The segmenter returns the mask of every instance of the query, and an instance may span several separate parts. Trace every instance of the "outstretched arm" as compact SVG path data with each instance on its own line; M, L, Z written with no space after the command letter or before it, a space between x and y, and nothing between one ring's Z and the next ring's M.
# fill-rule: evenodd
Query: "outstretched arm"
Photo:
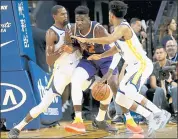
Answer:
M105 44L111 44L113 42L117 41L117 40L122 38L124 36L124 32L128 29L127 26L123 25L121 26L116 27L114 32L106 37L94 38L86 39L88 38L82 38L74 36L71 36L74 38L84 43L90 43Z
M120 51L121 50L119 50L115 47L113 47L107 51L103 52L105 53L99 54L94 54L88 57L87 60L99 60L99 59L107 57L112 56Z

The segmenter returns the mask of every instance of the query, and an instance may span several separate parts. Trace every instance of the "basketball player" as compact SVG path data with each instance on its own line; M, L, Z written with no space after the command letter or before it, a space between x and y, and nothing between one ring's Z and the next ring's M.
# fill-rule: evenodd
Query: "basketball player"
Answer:
M144 116L149 122L148 136L154 131L165 126L170 117L170 113L164 110L161 110L157 107L150 101L140 94L138 93L140 88L151 74L153 70L153 65L150 59L146 56L146 52L143 49L136 35L132 29L129 24L124 18L127 12L127 4L121 1L111 1L109 7L109 20L112 25L114 25L114 32L107 37L97 38L93 38L89 39L87 38L83 38L72 36L81 42L86 43L109 44L114 42L116 47L112 47L109 51L105 52L102 54L96 54L89 57L88 60L98 60L112 55L118 52L122 55L125 61L128 65L127 68L127 72L124 77L119 86L118 92L115 100L118 104L139 114Z
M71 40L69 39L69 35L66 31L65 33L66 25L68 24L67 17L67 13L66 9L62 6L61 5L57 5L52 8L51 12L53 17L55 21L54 25L49 28L46 34L46 57L48 65L52 65L55 63L53 74L50 81L51 83L50 88L45 94L45 95L39 105L38 105L30 110L26 117L17 125L12 129L10 131L8 135L9 138L18 138L20 132L26 125L40 114L46 111L46 110L50 105L56 96L61 96L65 88L70 82L71 77L74 70L79 62L79 61L81 57L81 53L77 49L73 48L71 44Z
M103 59L95 61L91 61L87 60L88 57L93 54L100 54L110 49L110 45L88 44L80 44L83 49L83 56L78 65L73 75L71 80L72 86L72 99L74 107L75 113L75 119L73 123L65 127L66 131L73 132L82 132L82 133L86 131L83 123L82 116L82 106L81 108L83 95L82 90L82 86L81 86L85 80L89 79L96 74L96 73L99 69L102 73L102 75L109 74L109 72L113 72L113 74L108 83L110 85L112 92L116 94L117 92L117 81L118 73L116 67L118 62L114 62L116 63L113 69L112 67L114 63L111 64L112 60L112 57L103 58ZM101 37L108 36L108 34L104 27L95 21L90 21L89 16L89 9L85 6L80 6L75 9L75 16L76 22L74 31L74 35L86 38L95 38ZM92 125L100 129L103 129L110 132L114 131L115 133L116 129L107 124L105 120L105 116L108 105L110 102L112 98L112 93L110 93L110 96L105 100L100 102L100 105L99 112L96 118L93 120ZM129 129L134 132L137 133L143 132L142 128L138 126L137 125L134 121L129 112L128 112L126 116L127 121L126 124ZM122 110L126 112L127 112L127 109ZM116 59L117 61L120 59Z

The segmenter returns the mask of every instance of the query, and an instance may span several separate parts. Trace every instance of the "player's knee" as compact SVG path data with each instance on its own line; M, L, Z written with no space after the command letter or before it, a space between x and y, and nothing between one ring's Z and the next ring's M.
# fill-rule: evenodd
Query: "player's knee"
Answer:
M71 79L71 82L76 84L79 83L81 84L82 83L89 78L89 76L87 72L85 71L86 70L80 67L78 67L75 71Z
M65 78L61 79L63 78L58 79L60 78L54 78L52 85L51 85L53 92L58 94L63 95L61 94L65 91L64 90L68 83L67 79Z

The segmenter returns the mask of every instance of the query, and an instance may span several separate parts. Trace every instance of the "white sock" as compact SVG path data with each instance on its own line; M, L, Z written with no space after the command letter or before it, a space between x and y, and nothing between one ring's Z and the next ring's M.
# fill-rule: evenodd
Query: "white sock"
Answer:
M15 128L19 130L20 131L28 124L25 120L24 118L19 124L14 127Z
M82 112L80 111L76 111L75 113L75 117L82 119Z
M126 118L126 120L128 120L132 118L132 115L131 117L130 112L126 112L128 113L124 113L124 114Z
M137 113L143 116L147 119L148 119L151 114L151 112L142 106L140 105L139 104L136 110L136 114Z
M96 120L99 121L103 121L105 119L106 111L104 111L100 109L99 108L98 116L97 114Z
M147 104L146 102L145 107L147 108L154 113L157 113L162 111L154 104L149 100L147 100Z

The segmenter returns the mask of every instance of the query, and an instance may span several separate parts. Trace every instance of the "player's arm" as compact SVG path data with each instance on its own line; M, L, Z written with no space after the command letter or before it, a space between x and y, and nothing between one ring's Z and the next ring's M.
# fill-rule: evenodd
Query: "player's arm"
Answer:
M49 29L46 34L46 61L49 66L52 66L54 63L62 53L62 51L60 48L59 50L55 52L55 48L54 44L55 46L55 41L57 41L57 37L54 31L53 31Z
M106 37L96 38L88 38L90 39L86 38L82 38L74 36L71 37L75 38L80 41L84 43L86 42L87 43L91 43L106 44L110 44L118 40L119 39L120 39L124 36L124 32L127 31L128 27L125 25L121 25L123 26L119 26L115 28L114 32Z
M108 37L110 35L107 31L102 25L98 25L95 29L94 34L95 34L95 38Z
M117 54L114 54L111 64L109 68L110 71L113 71L117 66L121 58L121 55L119 53L115 53Z
M72 53L80 48L73 45L74 44L74 40L70 37L73 35L74 35L75 25L74 24L70 24L70 27L67 31L66 29L66 33L65 40L66 38L66 43L69 47L68 48L71 50L71 54ZM66 48L67 48L67 47L66 47Z
M95 30L95 34L96 38L104 37L109 36L109 34L105 28L101 25L98 25ZM114 51L113 50L114 53L113 53L111 53L115 55L113 57L112 62L110 66L109 71L111 71L112 72L117 66L121 58L121 55L119 53L114 54L117 51L115 51L116 49L115 48L113 49ZM116 47L114 43L113 43L109 45L111 46L111 47Z
M112 56L117 53L121 51L119 50L115 47L113 47L107 51L103 52L105 53L99 54L94 54L88 57L87 60L99 60L99 59L107 57Z

